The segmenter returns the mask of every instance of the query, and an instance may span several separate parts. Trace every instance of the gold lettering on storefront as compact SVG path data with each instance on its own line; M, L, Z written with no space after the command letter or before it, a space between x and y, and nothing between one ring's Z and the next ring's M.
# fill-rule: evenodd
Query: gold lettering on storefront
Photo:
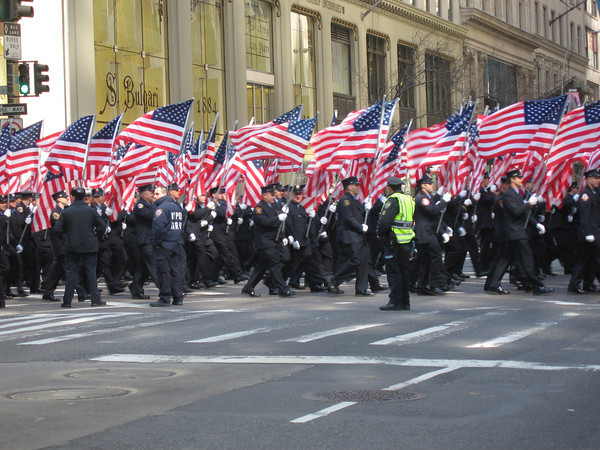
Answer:
M317 6L322 6L327 9L334 11L341 14L345 14L345 7L336 3L332 2L328 0L304 0L307 2L306 3Z
M123 78L122 89L123 100L122 105L125 112L136 106L143 106L145 111L159 107L159 97L158 88L155 88L154 91L147 89L143 81L136 84L130 75ZM105 103L99 113L101 115L106 111L107 107L114 107L117 103L118 94L117 89L118 80L114 73L108 72L105 79L107 94L106 92Z

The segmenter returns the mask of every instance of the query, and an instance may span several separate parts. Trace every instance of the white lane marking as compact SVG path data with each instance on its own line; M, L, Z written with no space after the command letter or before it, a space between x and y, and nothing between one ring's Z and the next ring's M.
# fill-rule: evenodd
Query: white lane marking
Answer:
M385 325L389 325L386 323L381 323L379 324L369 324L344 327L339 328L311 334L289 339L282 340L278 342L293 342L304 343L328 337L352 332Z
M419 343L446 335L466 328L476 321L488 318L491 316L495 316L506 315L506 312L491 312L485 314L436 326L413 332L373 342L368 345L388 345L392 344L397 345L410 344Z
M110 318L119 317L123 314L116 314L100 314L95 316L79 317L68 320L58 320L54 322L33 326L2 331L1 330L0 335L4 335L20 333L31 331L35 331L49 328L82 323Z
M478 368L501 368L525 370L553 371L568 370L587 370L600 371L600 365L549 365L537 362L502 360L474 360L428 359L406 358L380 358L353 356L293 356L285 355L259 356L210 356L131 354L110 354L90 359L94 361L133 363L198 363L221 364L286 364L327 365L385 365L409 367L438 367L442 368L451 367Z
M484 342L466 346L466 348L496 348L501 346L505 344L511 343L546 329L552 326L557 324L557 322L551 322L547 323L541 323L534 327L529 328L516 332L512 333L490 340Z
M564 306L592 306L585 303L574 302L558 301L549 300L545 300L544 303L549 303Z
M345 301L341 301L339 302L334 302L334 304L339 305L355 304L358 302Z
M424 374L402 383L397 384L383 389L385 391L391 391L396 390L428 380L437 376L443 374L459 369L462 366L455 366L451 367L448 367ZM357 402L341 402L328 408L326 408L315 413L309 414L290 421L290 423L305 423L320 418L348 407L357 404Z
M195 319L198 316L188 317L181 317L173 319L162 319L158 321L146 322L139 323L107 329L93 330L86 332L66 335L50 338L42 339L34 341L30 341L17 344L18 345L44 345L74 339L110 333L114 333L115 332L154 326L160 326L165 324Z
M453 310L455 311L471 311L484 310L488 310L499 309L499 307L489 306L487 307L482 307L464 308L459 308Z
M272 328L259 328L255 329L229 333L195 340L184 341L187 343L211 343L225 341L247 336L259 333L263 333L267 332L272 331Z

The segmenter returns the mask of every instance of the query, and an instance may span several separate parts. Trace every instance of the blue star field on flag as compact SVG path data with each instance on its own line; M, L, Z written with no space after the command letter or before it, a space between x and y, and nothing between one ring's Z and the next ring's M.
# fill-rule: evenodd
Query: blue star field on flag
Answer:
M589 125L589 124L593 124L600 123L600 100L590 104L584 107L584 111L585 123Z
M381 101L367 108L359 117L354 120L354 127L356 131L365 131L377 129L380 127L381 119L381 113L382 109L381 106L382 102ZM383 123L384 126L388 126L390 122L391 114L394 111L395 101L386 102Z
M114 139L115 135L116 135L117 127L120 126L121 120L121 114L113 119L98 131L93 137L93 139L105 139L110 140Z
M5 125L2 129L1 133L0 134L0 157L2 157L6 156L10 146L11 138L11 129L9 125Z
M19 131L13 135L10 144L10 150L14 152L25 149L30 149L36 147L35 142L40 139L41 130L43 121L40 121L24 129Z
M546 123L558 125L560 120L561 120L564 107L567 100L567 95L563 95L558 97L546 100L540 100L524 101L524 108L525 124L532 125L540 125Z
M214 163L217 164L222 164L224 163L227 156L226 150L227 146L228 138L228 133L227 131L217 150L215 153L214 159Z
M185 125L190 107L194 100L191 99L186 101L158 108L153 112L152 117L154 119L162 122L183 127Z
M383 164L388 164L394 162L398 159L399 152L402 147L404 143L406 132L408 128L408 125L405 125L395 136L390 139L395 144Z
M300 119L295 121L291 121L288 127L287 131L307 141L309 140L312 133L316 124L317 116L313 117L315 118L309 119Z
M59 141L70 142L82 144L87 144L89 137L89 133L94 120L95 119L93 115L88 115L80 118L66 129L64 133L59 137Z
M274 119L273 122L276 123L280 124L293 121L299 119L300 114L302 110L302 105L300 105L288 112Z

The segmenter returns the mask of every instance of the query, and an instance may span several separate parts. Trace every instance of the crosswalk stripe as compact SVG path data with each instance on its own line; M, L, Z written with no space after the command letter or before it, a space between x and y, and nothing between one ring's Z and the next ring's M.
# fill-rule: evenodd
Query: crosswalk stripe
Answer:
M491 312L481 315L440 325L409 333L385 339L370 343L370 345L388 345L393 344L400 345L412 343L412 344L421 342L446 335L463 329L469 326L474 322L494 316L506 315L508 312L499 311L497 312Z
M230 340L251 335L259 333L263 333L268 332L272 330L271 328L259 328L255 329L229 333L195 340L186 341L186 343L211 343L223 341Z
M359 325L339 328L316 333L311 334L294 338L282 340L278 342L293 342L304 343L328 337L352 332L375 327L381 326L388 325L387 323L381 323L379 324L373 324Z
M67 325L73 325L93 321L109 318L112 318L122 316L122 314L117 313L115 314L104 314L93 316L89 316L77 317L72 319L66 320L58 320L54 322L39 325L7 330L0 331L0 335L6 335L31 331L34 331Z
M551 322L547 323L541 323L534 327L529 328L502 336L485 342L470 345L465 348L496 348L501 346L505 344L511 343L538 332L557 324L557 322Z

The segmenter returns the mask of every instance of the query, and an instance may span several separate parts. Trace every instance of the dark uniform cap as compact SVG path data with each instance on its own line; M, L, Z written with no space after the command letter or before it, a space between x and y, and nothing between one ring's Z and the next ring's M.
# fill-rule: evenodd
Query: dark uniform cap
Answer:
M513 178L514 177L522 177L522 173L521 173L520 169L512 169L506 173L506 177L509 179Z
M299 195L303 193L303 186L299 185L295 185L293 188L293 194Z
M6 195L0 195L0 203L7 203L8 199Z
M503 177L502 175L500 179L502 184L509 184L510 180L505 174Z
M286 190L284 186L279 182L273 184L274 188L279 191L284 191Z
M275 192L275 188L273 184L269 184L269 185L261 187L261 194L270 193L274 194Z
M10 194L8 199L10 202L17 201L18 199L18 197L14 194Z
M392 187L398 187L404 185L404 183L401 179L397 177L392 176L387 179L387 184Z
M23 191L16 194L16 195L21 197L22 198L26 198L31 197L35 194L34 193L33 191Z
M170 185L169 189L172 190L178 191L182 189L178 186L178 184L176 183L174 183Z
M86 195L86 189L82 187L73 187L70 192L71 195L73 196L77 195L84 196Z
M346 188L350 185L360 185L360 183L356 176L352 176L342 180L343 187Z
M94 188L93 190L92 188L92 193L93 197L100 197L105 194L104 193L102 188Z
M572 182L570 186L570 189L579 188L579 183L577 182Z
M426 175L424 177L417 181L419 185L426 184L433 184L433 182L434 182L432 178Z
M489 179L490 177L489 173L487 172L485 172L483 176L484 179Z
M145 185L138 187L138 189L140 193L146 191L154 191L154 189L152 185L150 184L146 185Z
M211 195L216 193L219 189L218 187L214 187L210 189L209 192ZM225 193L225 188L221 187L223 188L220 188L220 193Z
M55 201L59 198L68 198L68 196L66 192L64 191L60 191L53 194L52 193L52 197Z
M600 177L600 171L598 168L587 171L583 174L585 178L592 177Z
M93 195L93 190L90 188L84 188L84 196L88 196L88 197Z

